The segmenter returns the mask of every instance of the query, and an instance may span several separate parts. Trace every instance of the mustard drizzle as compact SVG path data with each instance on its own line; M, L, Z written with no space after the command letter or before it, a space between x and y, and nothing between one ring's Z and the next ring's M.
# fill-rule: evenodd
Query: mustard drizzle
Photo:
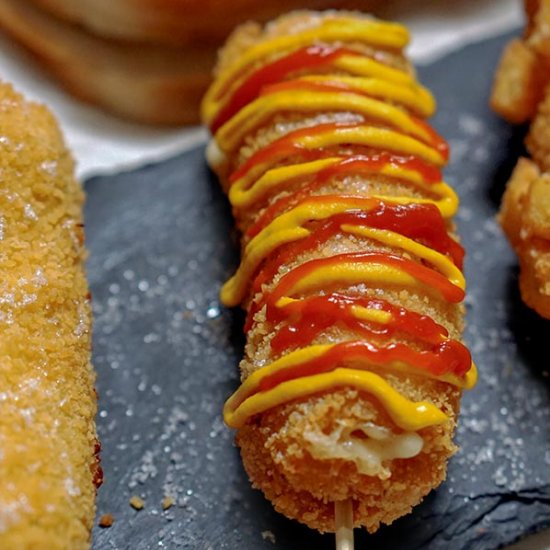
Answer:
M287 35L265 40L249 48L217 77L205 95L202 106L202 117L208 123L221 107L220 100L228 98L247 76L247 71L253 70L259 64L275 54L281 55L287 52L322 41L329 43L340 43L359 42L370 46L401 50L408 42L409 38L407 29L401 25L364 18L339 17L322 20L317 26ZM339 59L335 66L354 74L368 76L373 75L382 76L389 81L408 82L414 79L404 72L388 67L377 61L364 57L357 60L350 60L348 55L348 59Z
M270 168L266 165L260 166L265 168L265 172L258 176L258 167L251 171L253 175L248 172L232 184L229 190L229 200L234 208L243 210L268 197L270 193L278 192L297 180L304 181L314 176L322 170L335 165L342 161L345 157L331 157L324 159ZM458 208L458 197L452 188L444 182L432 184L427 184L418 172L389 163L376 173L396 180L405 182L425 193L436 195L436 199L404 197L393 197L381 195L373 195L373 197L396 202L404 203L404 201L434 204L445 218L450 218L455 214Z
M358 210L352 198L343 197L329 204L317 204L306 201L276 218L246 245L241 263L235 275L226 282L221 291L222 302L228 306L236 306L244 300L249 282L263 260L281 246L305 238L311 234L311 230L305 228L303 224L328 218L336 214ZM377 241L388 246L398 248L432 264L449 279L451 283L465 290L465 281L462 273L448 257L393 231L376 229L364 226L342 224L341 232ZM391 202L390 198L385 202Z
M365 124L297 137L294 144L307 150L324 150L343 146L372 148L405 156L411 155L437 166L445 165L446 159L429 141L429 134L408 115L407 110L429 117L435 107L432 96L407 73L387 66L367 56L343 55L332 62L335 71L344 71L348 74L301 75L300 80L317 83L339 83L354 87L355 91L329 92L281 91L258 97L229 119L217 132L214 138L220 150L229 155L234 154L248 134L279 112L293 110L299 112L354 111L365 116ZM382 377L368 370L338 368L331 372L286 381L266 391L258 391L258 383L273 370L296 361L306 361L319 352L319 346L309 346L286 355L251 374L227 402L223 412L226 424L240 428L250 417L292 400L339 387L351 386L371 394L381 403L396 424L404 430L416 430L446 422L448 417L432 403L414 403L400 394ZM344 17L320 21L318 27L286 36L266 40L250 48L218 77L206 95L203 105L203 117L208 123L226 105L232 94L249 74L265 60L282 53L318 42L362 42L371 46L401 49L408 41L407 31L402 26ZM312 219L321 219L338 210L337 206L323 212L314 208L302 215L294 209L279 216L247 244L239 271L222 289L222 302L234 306L243 300L252 274L265 257L278 247L311 234L303 225ZM270 161L254 166L230 188L229 199L237 211L243 211L294 181L308 178L342 159L339 155L324 159L274 167ZM374 264L363 266L343 265L325 267L299 281L288 295L304 294L334 280L342 280L350 284L367 282L383 286L388 283L406 286L417 285L414 277L392 266ZM344 224L341 228L343 232L375 240L410 253L432 264L456 286L464 288L463 274L444 255L394 232ZM377 172L382 175L405 181L426 193L435 195L437 199L369 195L387 202L435 204L444 218L449 218L457 211L458 199L453 190L443 182L428 185L418 172L389 164ZM477 372L474 363L463 379L448 375L431 377L468 389L475 384ZM373 313L360 307L353 310L355 315L368 317ZM391 128L370 125L370 120L377 120ZM288 296L279 300L278 307L294 299ZM396 369L407 373L407 366L399 365Z

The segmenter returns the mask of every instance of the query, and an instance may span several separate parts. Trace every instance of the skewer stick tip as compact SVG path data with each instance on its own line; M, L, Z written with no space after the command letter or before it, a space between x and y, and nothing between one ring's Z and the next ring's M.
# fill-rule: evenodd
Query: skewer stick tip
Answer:
M334 505L335 507L335 524L336 546L336 550L354 550L353 519L353 503L351 499L348 499L343 501L336 501Z

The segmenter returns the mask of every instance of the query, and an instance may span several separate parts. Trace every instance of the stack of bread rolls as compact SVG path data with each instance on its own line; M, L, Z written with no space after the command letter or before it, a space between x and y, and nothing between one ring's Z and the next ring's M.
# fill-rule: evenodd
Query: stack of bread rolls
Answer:
M0 0L0 26L10 39L20 44L73 95L119 116L142 123L170 125L198 123L199 101L210 81L217 49L235 25L249 19L265 20L297 6L322 8L342 6L343 1L320 0L264 2L241 0L234 2L173 0Z

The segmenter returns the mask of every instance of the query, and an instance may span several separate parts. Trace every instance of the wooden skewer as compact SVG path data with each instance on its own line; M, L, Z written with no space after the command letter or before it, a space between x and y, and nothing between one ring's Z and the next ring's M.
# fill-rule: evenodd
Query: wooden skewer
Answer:
M354 550L353 518L353 504L351 499L347 499L347 500L335 502L335 524L336 546L336 550Z

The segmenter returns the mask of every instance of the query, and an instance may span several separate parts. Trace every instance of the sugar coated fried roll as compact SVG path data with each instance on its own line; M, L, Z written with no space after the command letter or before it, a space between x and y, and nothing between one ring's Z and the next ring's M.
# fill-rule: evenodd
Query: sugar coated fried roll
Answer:
M456 448L452 440L462 391L475 385L476 371L469 353L460 340L463 326L465 283L462 270L464 252L454 233L453 217L459 204L456 194L442 179L441 170L448 160L448 145L425 121L436 107L430 92L420 85L402 52L409 39L406 28L353 12L303 12L294 12L261 27L250 23L235 31L220 54L215 80L205 97L201 114L213 133L206 155L229 197L242 239L242 260L235 274L222 288L221 299L228 306L242 305L247 311L245 356L240 365L242 383L223 408L226 423L237 430L237 440L249 478L282 513L321 531L335 530L335 502L352 502L354 524L373 531L406 513L445 478L447 461Z
M74 178L73 162L52 115L42 106L27 102L8 85L0 83L0 466L0 549L89 549L96 490L101 481L95 425L96 399L93 373L90 362L91 344L90 300L83 268L82 190Z

